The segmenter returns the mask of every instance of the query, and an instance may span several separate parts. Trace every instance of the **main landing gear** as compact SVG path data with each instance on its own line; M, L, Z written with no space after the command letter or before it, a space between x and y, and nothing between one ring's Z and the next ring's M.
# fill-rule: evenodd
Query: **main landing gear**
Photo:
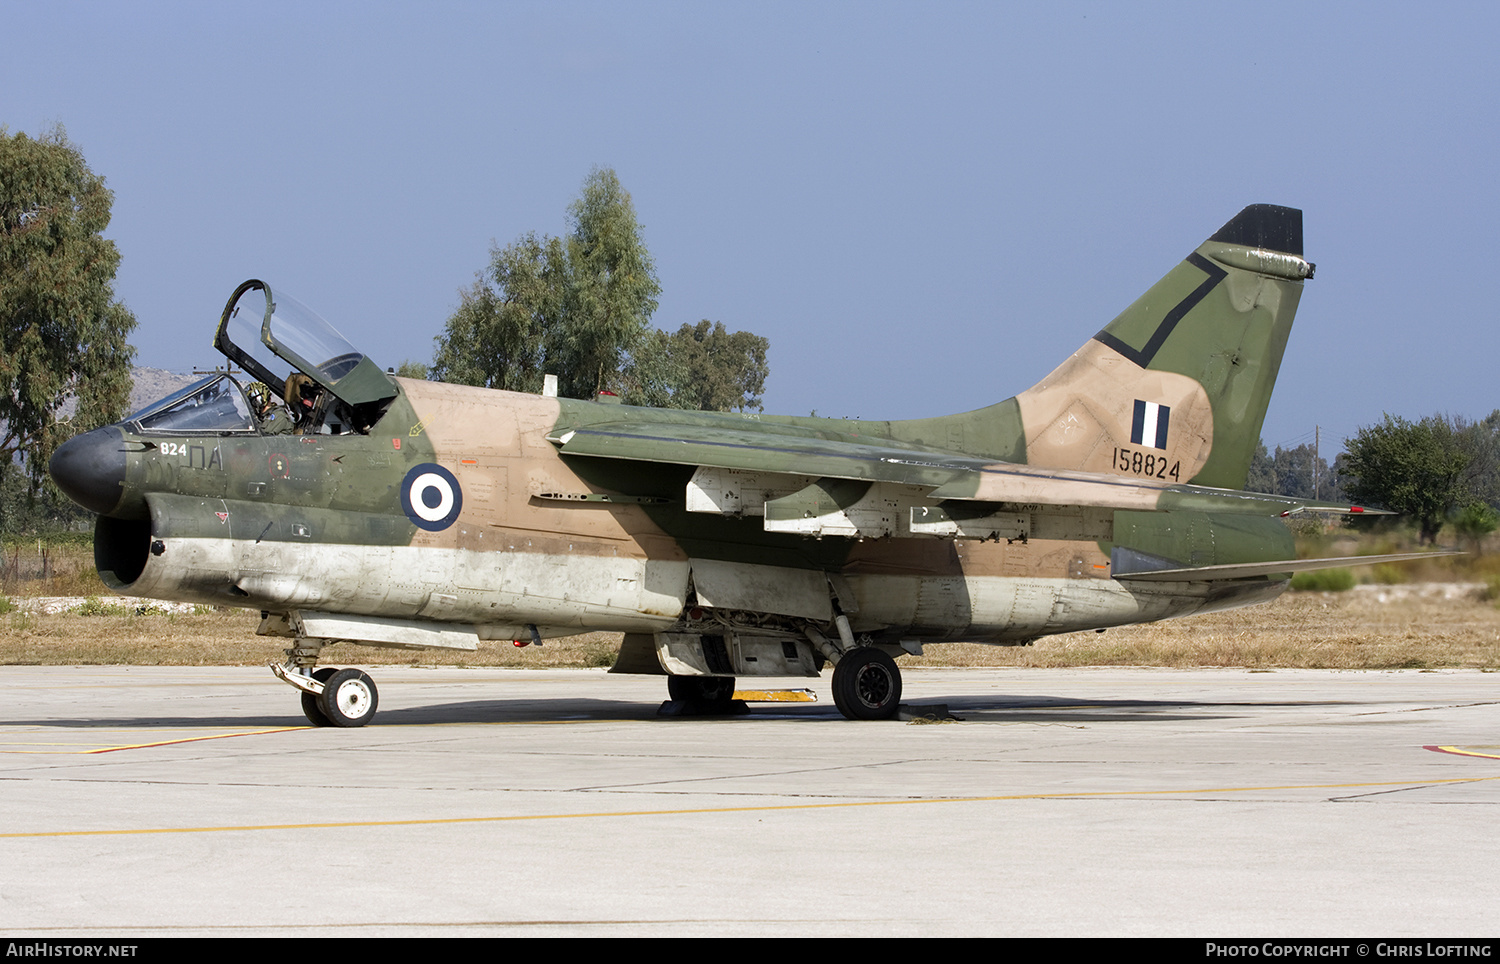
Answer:
M834 621L839 638L837 643L812 626L804 627L804 632L824 658L834 663L832 690L836 706L844 717L851 720L877 720L894 718L899 711L902 688L901 674L894 658L884 649L872 644L858 645L846 617L840 613Z
M662 714L667 715L690 716L712 716L738 714L748 712L744 702L734 700L736 678L723 676L696 676L672 675L667 678L670 703L663 706Z
M895 659L882 649L872 646L853 648L839 655L832 675L832 687L835 704L843 716L851 720L881 720L894 718L899 710L902 691L901 673ZM744 702L734 700L735 682L734 677L672 675L667 678L670 702L663 707L662 714L677 716L711 716L745 712Z
M832 680L832 689L836 706L845 717L852 720L876 720L893 718L899 709L902 686L900 670L893 658L883 650L872 646L865 646L845 652L835 665Z

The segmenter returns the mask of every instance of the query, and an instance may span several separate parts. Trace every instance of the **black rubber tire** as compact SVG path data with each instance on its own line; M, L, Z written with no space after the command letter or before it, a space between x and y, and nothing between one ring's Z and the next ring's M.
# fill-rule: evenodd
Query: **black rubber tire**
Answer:
M348 668L337 670L325 683L325 689L318 702L320 708L332 726L346 728L363 726L374 717L378 704L378 693L372 679L367 674L357 669Z
M900 671L894 659L877 647L863 647L844 654L835 666L832 681L832 686L835 703L842 715L851 720L876 720L893 718L899 709L902 686Z
M706 709L722 708L727 711L732 703L735 689L735 678L722 676L682 676L674 675L668 677L669 698L674 701L692 703Z
M332 725L319 704L320 696L316 694L303 691L301 695L301 705L305 716L312 725L323 727ZM324 667L314 671L312 675L314 679L326 683L338 670L333 667Z

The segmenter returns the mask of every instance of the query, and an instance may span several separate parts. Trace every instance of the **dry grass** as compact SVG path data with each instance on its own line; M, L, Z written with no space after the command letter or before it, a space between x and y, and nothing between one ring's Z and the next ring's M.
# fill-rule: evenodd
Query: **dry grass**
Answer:
M17 611L0 615L0 664L43 665L100 664L149 665L261 665L282 659L282 651L289 641L255 635L259 614L239 609L181 614L111 615L39 614ZM323 662L368 665L471 665L535 668L608 666L621 639L617 634L596 633L547 642L543 647L518 648L507 642L481 642L478 651L411 651L337 644L324 651Z
M1203 616L1111 629L1104 633L1084 632L1045 638L1028 647L992 647L961 644L928 647L923 657L903 659L903 664L918 666L1005 666L1056 667L1098 665L1337 668L1344 669L1467 667L1500 670L1500 610L1472 592L1460 598L1444 599L1440 594L1418 595L1429 586L1415 585L1384 589L1372 586L1341 593L1288 593L1268 605Z
M110 592L99 577L94 566L91 544L63 545L48 545L38 542L8 542L0 543L0 592L14 596L54 595L59 596L109 596Z
M909 666L1008 666L1051 667L1101 665L1373 668L1500 667L1500 610L1474 592L1448 600L1437 594L1443 587L1406 586L1393 588L1370 587L1342 593L1288 593L1270 605L1181 620L1051 637L1027 647L997 647L963 644L928 646L926 655L902 659ZM283 641L255 636L257 614L237 609L186 614L44 615L18 611L0 614L0 664L254 665L280 658ZM326 651L326 661L378 665L474 665L530 668L607 666L619 644L618 634L594 633L522 648L504 642L482 643L476 652L406 651L340 644Z
M259 665L281 658L286 641L256 636L257 612L199 607L193 613L136 613L111 593L96 576L91 546L44 546L22 543L5 545L0 563L0 589L20 603L19 607L0 595L0 664L25 665L113 664L122 665ZM481 643L478 652L410 651L339 644L325 651L325 662L370 665L478 665L522 668L593 667L610 665L619 646L619 634L593 633L520 649L507 642ZM29 601L52 596L85 597L93 614L65 613L51 615L24 611Z
M903 666L1013 666L1048 667L1107 665L1356 668L1500 667L1500 609L1486 599L1500 598L1500 556L1489 555L1374 568L1361 576L1375 583L1342 593L1289 592L1270 605L1167 622L1050 637L1026 647L997 647L963 644L931 645L923 657L903 657ZM69 614L47 615L8 610L9 602L0 596L0 664L254 665L280 658L284 641L255 636L258 614L240 610L137 614L118 606L93 573L91 549L76 547L49 549L43 576L41 556L33 552L31 564L12 547L6 561L13 580L4 590L23 597L49 595L95 596L94 615ZM482 643L476 652L408 651L341 644L326 651L326 662L371 665L472 665L539 668L608 666L620 642L618 634L594 633L519 649L506 642ZM1487 587L1445 600L1441 584L1384 585L1413 579L1468 580ZM1317 547L1350 553L1351 546Z

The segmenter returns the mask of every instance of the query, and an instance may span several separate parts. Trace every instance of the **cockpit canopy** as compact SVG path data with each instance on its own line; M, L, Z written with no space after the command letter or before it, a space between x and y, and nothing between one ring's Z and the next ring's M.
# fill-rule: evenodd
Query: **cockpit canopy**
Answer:
M252 279L240 285L231 296L220 322L214 342L216 348L289 404L297 402L293 380L299 373L354 411L370 415L399 393L393 380L321 317L293 297L274 291L265 282Z
M126 420L138 433L179 435L204 434L256 434L256 423L245 395L236 381L227 374L217 374L200 380L138 411Z
M333 433L367 432L400 392L394 380L310 308L254 278L241 284L231 295L217 328L213 345L253 380L248 386L222 375L204 380L132 417L139 430L149 432L235 432L284 431Z

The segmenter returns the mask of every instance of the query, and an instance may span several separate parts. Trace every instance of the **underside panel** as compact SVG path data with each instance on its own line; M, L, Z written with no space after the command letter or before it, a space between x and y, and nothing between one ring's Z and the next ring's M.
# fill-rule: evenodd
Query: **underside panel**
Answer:
M694 587L700 604L707 607L805 617L824 622L832 618L831 592L827 577L820 571L711 560L694 559L691 564Z
M657 633L654 638L660 668L673 675L792 676L818 677L822 661L807 640L726 631L714 634L680 633ZM624 652L615 672L651 672L640 667L620 669L626 662ZM639 658L632 652L629 662L636 663Z
M315 612L294 613L294 628L300 630L297 635L330 640L342 640L401 648L440 648L472 651L477 649L478 637L471 626L437 624L420 620L400 620L351 615L337 615Z

